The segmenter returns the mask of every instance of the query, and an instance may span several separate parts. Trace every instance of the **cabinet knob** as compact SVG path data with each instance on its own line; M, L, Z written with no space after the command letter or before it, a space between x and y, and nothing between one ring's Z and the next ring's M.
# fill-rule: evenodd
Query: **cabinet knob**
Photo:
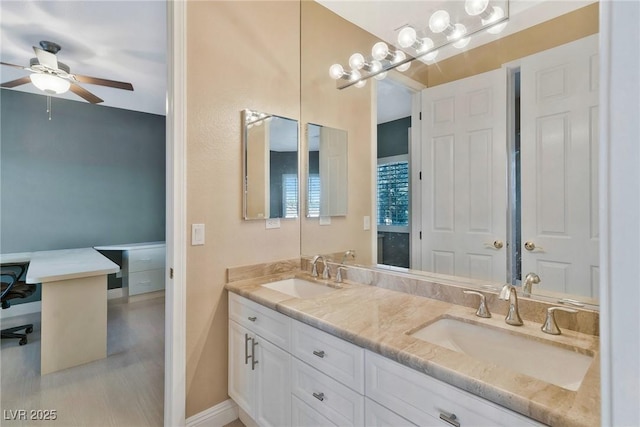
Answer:
M319 400L322 401L324 400L324 393L314 393L316 392L312 393L313 397L314 397Z
M325 357L325 353L324 351L320 351L314 350L313 353L315 355L318 357L323 358Z
M460 423L457 420L457 418L455 414L450 414L442 412L441 412L439 416L440 419L455 427L460 427Z
M255 322L257 319L257 317L253 316L249 317L248 316L248 320L252 321L250 322Z

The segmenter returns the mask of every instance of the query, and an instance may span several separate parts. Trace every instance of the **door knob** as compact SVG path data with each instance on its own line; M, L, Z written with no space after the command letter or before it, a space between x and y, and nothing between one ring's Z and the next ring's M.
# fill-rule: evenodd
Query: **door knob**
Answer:
M500 240L494 240L493 242L489 243L485 243L485 246L491 248L499 249L503 248L504 245L502 241Z
M537 248L536 247L535 243L531 241L528 241L524 243L524 246L527 251L532 251ZM540 247L538 247L538 249L543 249Z

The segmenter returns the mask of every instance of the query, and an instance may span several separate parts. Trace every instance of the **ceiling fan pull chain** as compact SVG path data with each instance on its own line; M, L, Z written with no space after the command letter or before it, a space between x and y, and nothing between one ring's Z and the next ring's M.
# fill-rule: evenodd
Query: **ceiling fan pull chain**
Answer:
M52 117L51 99L51 97L49 96L47 96L47 106L48 120L51 121Z

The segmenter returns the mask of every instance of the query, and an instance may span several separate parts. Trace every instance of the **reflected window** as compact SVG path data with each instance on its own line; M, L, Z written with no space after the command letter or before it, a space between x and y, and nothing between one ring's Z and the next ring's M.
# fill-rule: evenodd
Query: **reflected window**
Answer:
M283 205L282 210L284 214L284 218L297 218L298 202L298 180L296 174L283 174L282 177L283 198L282 196Z
M396 156L378 159L377 176L377 196L378 226L394 226L409 227L409 173L408 156L404 156Z
M313 217L320 217L320 178L319 174L309 174L308 181L308 216Z

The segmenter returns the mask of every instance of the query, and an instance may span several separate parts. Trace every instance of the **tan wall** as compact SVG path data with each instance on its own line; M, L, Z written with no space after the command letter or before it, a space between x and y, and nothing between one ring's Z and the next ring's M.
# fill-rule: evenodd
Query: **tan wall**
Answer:
M372 232L363 230L363 216L370 216L373 222L375 214L372 210L372 193L373 164L372 156L376 146L372 132L376 119L372 115L372 81L360 89L353 87L342 90L337 90L335 81L329 78L328 68L335 62L347 66L349 56L357 51L367 54L377 39L315 2L302 0L301 70L302 76L301 109L302 123L312 123L344 130L348 132L348 213L346 217L332 217L330 226L320 226L318 218L302 218L302 229L301 254L306 255L337 253L350 249L356 249L358 263L367 264L372 263L371 248ZM306 188L302 185L302 200L306 200ZM306 176L306 162L303 162L302 173ZM306 151L306 141L303 145ZM306 206L303 211L306 216Z
M489 71L500 68L503 64L597 33L599 29L599 6L597 2L580 9L534 26L514 34L484 45L447 59L428 66L427 77L427 86L430 87Z
M299 38L300 6L298 2L192 1L187 4L187 130L187 223L206 223L206 244L202 246L189 246L187 251L186 408L187 418L227 399L227 294L224 290L226 267L299 257L300 220L282 220L280 229L265 230L265 221L242 221L241 109L248 108L300 120Z

